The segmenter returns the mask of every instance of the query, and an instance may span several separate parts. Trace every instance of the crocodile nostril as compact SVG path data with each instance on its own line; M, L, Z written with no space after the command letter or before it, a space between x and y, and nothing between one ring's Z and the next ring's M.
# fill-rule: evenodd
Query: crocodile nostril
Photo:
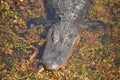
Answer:
M51 61L46 61L48 60L42 62L45 68L49 70L55 70L59 69L59 65L55 62Z

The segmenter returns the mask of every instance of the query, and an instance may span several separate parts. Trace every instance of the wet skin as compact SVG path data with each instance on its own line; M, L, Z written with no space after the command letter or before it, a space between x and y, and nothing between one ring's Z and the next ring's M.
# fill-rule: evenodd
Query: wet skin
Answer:
M79 33L79 26L83 25L85 16L86 16L90 6L91 2L91 0L48 0L48 2L52 7L56 13L56 14L60 19L60 21L55 24L53 24L51 28L49 30L47 36L47 41L46 45L42 58L42 62L45 68L48 69L52 70L56 70L64 66L65 65L72 54L72 51L76 41L77 36Z
M76 43L79 34L80 28L80 26L87 26L94 30L98 27L96 26L101 26L105 31L106 27L106 24L104 22L96 20L95 22L94 20L88 21L84 21L84 19L86 16L88 12L90 6L92 2L92 0L48 0L48 3L51 5L55 12L57 17L61 20L55 24L53 24L51 28L49 30L47 36L47 41L46 45L42 58L42 62L45 68L48 69L52 70L56 70L65 66L68 60L72 54L73 48Z

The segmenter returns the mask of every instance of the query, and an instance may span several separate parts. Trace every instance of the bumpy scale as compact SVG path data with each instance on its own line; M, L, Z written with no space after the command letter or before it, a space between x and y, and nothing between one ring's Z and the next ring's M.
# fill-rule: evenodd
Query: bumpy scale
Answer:
M52 6L55 11L57 16L60 17L60 21L57 23L53 25L52 26L48 32L47 37L47 41L44 53L43 52L42 62L44 65L46 69L55 70L56 70L64 66L71 55L73 46L75 42L76 38L79 33L79 27L82 23L83 24L84 19L87 14L88 11L91 3L91 0L48 0L49 4Z

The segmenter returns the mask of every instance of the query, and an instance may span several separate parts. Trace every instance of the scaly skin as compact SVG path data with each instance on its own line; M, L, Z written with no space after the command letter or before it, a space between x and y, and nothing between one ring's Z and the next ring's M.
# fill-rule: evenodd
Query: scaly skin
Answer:
M60 17L60 21L57 23L53 25L52 26L48 32L47 39L46 47L45 48L42 59L42 62L46 69L55 70L56 70L64 66L68 60L71 55L73 46L75 42L76 38L79 33L79 26L83 24L85 16L86 16L90 6L91 2L91 0L48 0L49 4L52 6L55 11L57 16Z

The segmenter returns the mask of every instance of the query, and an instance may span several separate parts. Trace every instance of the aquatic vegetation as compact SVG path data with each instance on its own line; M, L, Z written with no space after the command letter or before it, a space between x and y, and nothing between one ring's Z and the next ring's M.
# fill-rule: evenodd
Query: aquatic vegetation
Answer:
M43 25L40 25L30 28L26 25L27 21L32 18L36 18L41 16L44 18L46 18L43 1L41 0L15 0L17 1L11 0L1 0L0 3L1 7L0 8L0 79L5 80L116 80L120 79L120 75L119 77L120 71L120 15L119 10L120 12L120 1L118 0L95 0L89 12L89 15L85 18L88 20L100 20L106 23L107 25L106 30L102 29L101 26L98 26L98 29L93 30L88 27L82 26L80 28L81 30L79 36L79 41L76 46L72 56L68 62L68 66L64 69L63 70L53 71L45 70L39 66L38 67L39 60L34 59L30 61L27 58L34 53L37 52L38 48L45 44L46 40L39 36L41 35L41 34L46 32Z

